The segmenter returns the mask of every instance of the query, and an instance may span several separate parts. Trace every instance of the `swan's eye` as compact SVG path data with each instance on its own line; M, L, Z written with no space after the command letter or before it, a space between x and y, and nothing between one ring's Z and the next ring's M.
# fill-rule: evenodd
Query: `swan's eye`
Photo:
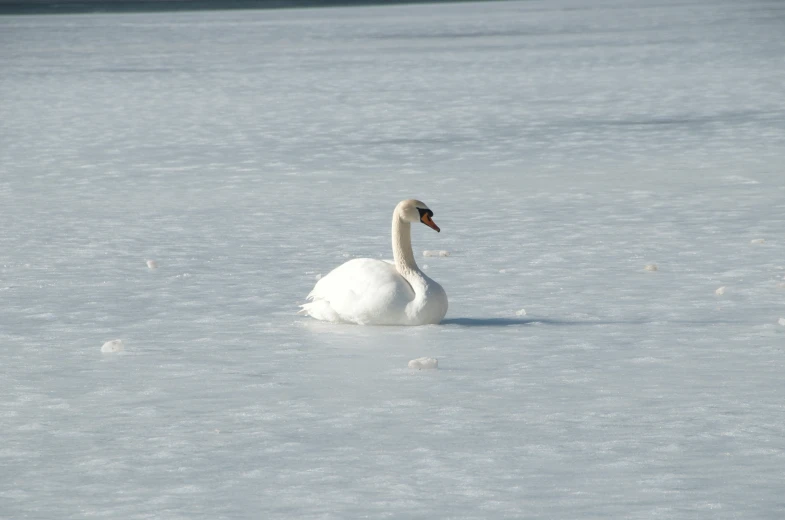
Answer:
M433 215L433 211L429 209L417 208L420 216L420 220L424 223L428 222L432 219Z

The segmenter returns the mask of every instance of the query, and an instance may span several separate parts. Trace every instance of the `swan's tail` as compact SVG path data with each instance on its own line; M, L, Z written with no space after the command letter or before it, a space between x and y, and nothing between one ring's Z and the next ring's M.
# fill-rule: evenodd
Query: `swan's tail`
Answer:
M328 300L314 299L313 301L300 305L300 309L296 314L309 316L318 320L334 322L341 322L343 321L331 306Z

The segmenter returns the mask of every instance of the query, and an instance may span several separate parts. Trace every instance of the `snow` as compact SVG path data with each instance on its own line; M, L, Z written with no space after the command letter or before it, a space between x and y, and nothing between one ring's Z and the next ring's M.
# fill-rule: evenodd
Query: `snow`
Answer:
M783 274L785 205L785 51L781 3L764 0L624 1L537 1L302 10L0 17L0 303L0 428L0 518L268 518L561 518L776 519L785 517L785 347ZM352 257L389 258L391 210L399 200L415 196L431 207L442 232L413 228L414 251L450 251L451 256L429 259L428 275L445 287L451 306L443 325L419 327L364 327L320 323L295 314L316 278ZM439 370L413 372L406 363L425 354L439 360ZM101 354L99 345L117 337L130 346L124 355ZM143 259L154 259L162 267L150 272Z
M421 357L408 361L408 368L419 370L424 369L438 369L438 360L434 358L428 357Z

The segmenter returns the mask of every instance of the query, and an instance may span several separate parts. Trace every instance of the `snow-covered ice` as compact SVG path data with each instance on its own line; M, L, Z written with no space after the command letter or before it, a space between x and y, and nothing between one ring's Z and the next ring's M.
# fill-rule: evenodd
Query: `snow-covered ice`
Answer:
M785 77L782 3L769 0L535 1L297 10L0 17L0 430L0 519L476 518L777 519L785 517L785 353L783 263L785 256ZM295 315L319 272L324 274L351 257L389 258L391 207L409 196L428 201L442 232L414 228L414 250L451 251L451 257L428 259L428 275L445 287L451 306L442 325L403 328L332 325ZM407 369L408 361L424 355L440 359L443 366L426 374ZM109 338L123 338L127 355L100 355L98 347ZM161 263L152 276L143 259Z
M426 369L438 369L438 360L434 358L428 357L421 357L408 361L408 367L412 369L419 369L417 370Z

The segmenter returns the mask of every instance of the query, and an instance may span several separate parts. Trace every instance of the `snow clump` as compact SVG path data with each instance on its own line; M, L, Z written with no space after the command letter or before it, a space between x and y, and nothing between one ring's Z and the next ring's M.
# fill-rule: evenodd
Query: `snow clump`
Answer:
M101 348L101 353L115 353L124 351L124 345L123 341L119 339L114 339L116 340L111 340L104 343Z
M421 357L408 362L408 367L412 369L434 369L438 368L438 360L435 358L425 357Z

